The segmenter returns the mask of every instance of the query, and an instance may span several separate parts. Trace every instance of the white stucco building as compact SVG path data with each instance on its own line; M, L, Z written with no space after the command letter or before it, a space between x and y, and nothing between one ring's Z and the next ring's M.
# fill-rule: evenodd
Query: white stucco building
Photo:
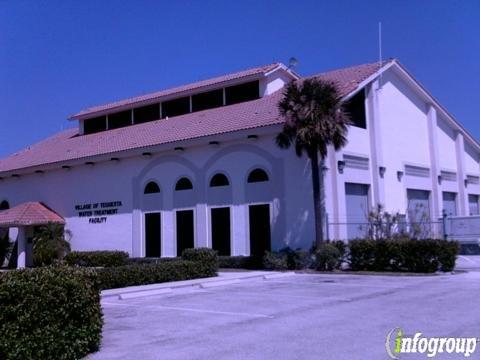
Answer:
M309 163L306 158L297 158L293 150L280 150L273 141L283 125L277 109L283 85L300 77L282 64L273 64L84 110L70 118L79 125L31 146L0 161L0 201L5 208L28 202L40 202L60 215L73 235L71 243L74 250L116 249L128 251L132 256L175 256L187 247L214 247L222 254L245 255L286 247L309 248L314 238L312 189ZM406 214L409 207L422 204L432 219L437 219L444 209L450 214L463 215L478 214L480 190L479 144L429 93L397 60L390 60L381 64L373 63L322 73L315 76L336 82L347 100L354 124L349 130L347 147L338 152L330 151L325 174L329 222L338 224L365 222L366 211L378 202L384 204L387 210ZM358 235L356 225L329 226L329 238L346 239Z

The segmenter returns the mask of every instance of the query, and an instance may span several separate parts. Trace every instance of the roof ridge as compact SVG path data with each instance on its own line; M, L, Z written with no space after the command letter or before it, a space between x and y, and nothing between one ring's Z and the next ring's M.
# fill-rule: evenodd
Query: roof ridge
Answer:
M357 68L361 67L365 67L379 64L379 69L384 66L392 62L397 61L397 59L395 58L388 58L390 59L383 60L381 64L378 61L360 64L345 67L341 67L325 71L304 77L303 76L304 79L309 78L320 76L322 76L336 72L341 71L348 71Z

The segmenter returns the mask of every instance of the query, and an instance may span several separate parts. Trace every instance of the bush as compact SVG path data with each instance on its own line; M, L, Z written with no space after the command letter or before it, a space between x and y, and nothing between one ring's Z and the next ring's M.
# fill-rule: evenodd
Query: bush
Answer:
M311 263L311 257L309 252L300 249L294 250L289 247L280 250L279 253L281 255L286 256L287 266L289 270L301 270L310 267Z
M288 270L288 263L286 254L270 252L266 251L264 256L263 259L263 265L264 269L269 270L275 270L279 271Z
M262 258L257 257L253 256L219 256L218 258L219 264L219 268L225 268L246 269L263 269Z
M45 268L29 269L8 272L0 274L0 303L2 307L0 314L0 359L77 359L82 358L89 353L98 349L101 337L102 321L99 292L91 280L95 277L90 272L87 277L83 270L65 267L43 267Z
M206 273L210 273L214 275L218 269L218 260L217 251L209 248L192 248L190 249L185 249L182 253L182 259L184 260L196 262L203 268L201 271Z
M215 276L217 270L216 263L186 260L176 259L172 261L163 261L158 263L142 264L134 264L116 267L108 267L96 269L98 285L101 290L131 286L185 280Z
M64 260L68 263L67 264L72 266L74 265L88 267L107 267L122 266L127 264L128 253L123 251L73 251L65 256Z
M365 240L353 240L349 242L350 258L350 265L353 270L382 271L401 271L431 273L439 270L446 271L452 271L455 266L456 256L459 250L458 243L453 241L427 239L423 240L408 239L376 240L367 239Z
M330 243L325 243L318 248L315 253L315 269L321 271L331 271L339 268L342 262L342 254L338 247Z

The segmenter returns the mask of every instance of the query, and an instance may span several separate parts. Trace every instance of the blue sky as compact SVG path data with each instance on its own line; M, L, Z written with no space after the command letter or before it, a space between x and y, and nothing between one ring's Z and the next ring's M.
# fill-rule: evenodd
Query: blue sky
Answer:
M74 124L67 120L67 116L86 107L251 67L278 61L288 62L289 57L294 56L299 59L298 72L305 75L340 67L378 60L378 22L382 21L384 58L397 57L476 138L480 140L480 124L477 105L480 101L480 1L430 1L279 1L112 1L0 0L0 157L14 152Z

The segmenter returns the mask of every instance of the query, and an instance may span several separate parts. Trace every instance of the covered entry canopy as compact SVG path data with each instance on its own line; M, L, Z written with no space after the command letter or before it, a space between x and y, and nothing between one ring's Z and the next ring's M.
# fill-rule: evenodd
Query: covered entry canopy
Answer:
M10 209L0 211L0 227L19 227L43 225L49 223L54 223L65 224L65 220L59 215L41 203L39 202L27 202L18 205Z
M26 263L27 241L33 237L33 230L35 226L44 225L50 223L65 224L65 220L59 215L40 202L27 202L18 205L10 209L0 211L0 228L8 228L13 227L18 228L17 245L17 268L21 268L25 267Z

